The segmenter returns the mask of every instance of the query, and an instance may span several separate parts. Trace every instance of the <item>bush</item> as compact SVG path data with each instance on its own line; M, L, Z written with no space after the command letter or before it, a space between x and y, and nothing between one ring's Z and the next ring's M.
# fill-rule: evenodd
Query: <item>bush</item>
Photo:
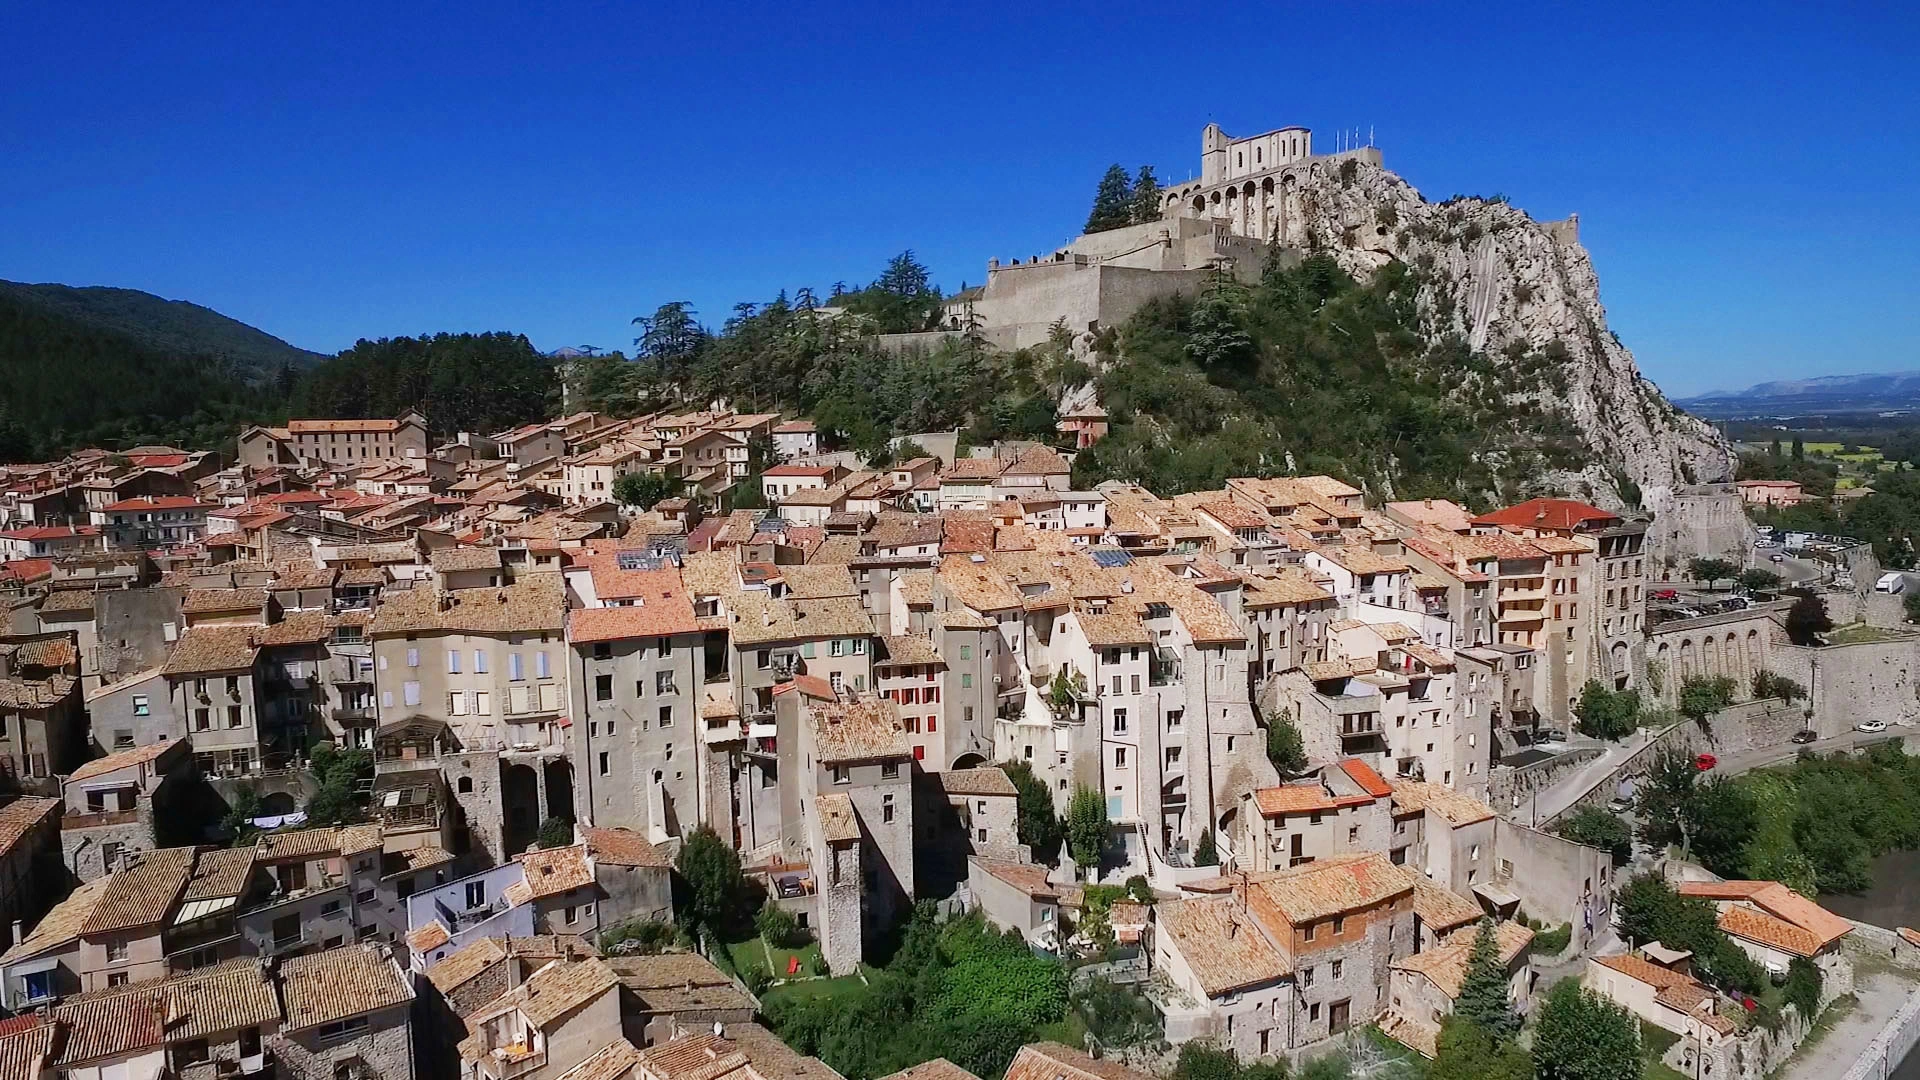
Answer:
M1804 1020L1810 1021L1817 1014L1822 990L1823 978L1820 969L1808 959L1801 957L1793 957L1789 964L1788 973L1783 989L1783 996L1786 1002L1794 1006Z
M801 943L801 934L796 916L769 899L760 909L756 916L755 925L760 936L771 946L777 948L794 947Z
M571 820L563 817L553 816L545 819L540 825L535 843L536 847L544 849L568 846L573 842L573 824Z
M1594 738L1610 740L1618 740L1632 733L1639 726L1642 704L1638 690L1610 690L1597 680L1589 680L1583 687L1580 699L1574 708L1579 732Z
M1155 897L1147 878L1142 875L1133 875L1126 880L1125 886L1132 899L1140 903L1150 905L1155 902Z
M1618 816L1598 807L1589 805L1581 807L1559 824L1555 830L1558 835L1582 844L1608 851L1615 866L1624 866L1632 859L1632 835L1629 825Z
M651 920L634 920L616 926L601 935L601 947L603 952L610 955L651 955L660 953L679 936L678 930L670 923Z

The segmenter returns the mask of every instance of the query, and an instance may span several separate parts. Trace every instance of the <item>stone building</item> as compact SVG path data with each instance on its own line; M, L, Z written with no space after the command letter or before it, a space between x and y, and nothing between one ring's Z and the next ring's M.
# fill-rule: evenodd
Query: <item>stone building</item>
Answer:
M413 1080L414 1068L410 1009L415 997L406 977L385 947L380 945L353 945L286 960L277 971L286 1018L278 1036L271 1040L276 1067L289 1077L308 1080Z
M600 960L591 958L575 962L557 959L465 1019L470 1033L458 1046L462 1080L555 1080L623 1035L618 976Z
M54 776L67 772L87 757L85 716L78 680L78 656L70 635L62 634L0 638L0 771L20 789L52 794L58 792Z
M1444 943L1392 962L1388 1009L1380 1024L1382 1032L1432 1058L1437 1054L1437 1041L1444 1018L1451 1015L1464 985L1478 926L1471 924L1455 931ZM1497 924L1494 940L1498 958L1507 976L1507 995L1517 1014L1527 1014L1536 978L1528 963L1529 948L1535 932L1521 924L1509 921Z
M119 867L122 854L145 852L166 846L158 836L160 822L185 811L190 788L199 780L190 740L182 739L123 749L80 766L62 784L64 812L59 829L64 863L78 881L92 881Z

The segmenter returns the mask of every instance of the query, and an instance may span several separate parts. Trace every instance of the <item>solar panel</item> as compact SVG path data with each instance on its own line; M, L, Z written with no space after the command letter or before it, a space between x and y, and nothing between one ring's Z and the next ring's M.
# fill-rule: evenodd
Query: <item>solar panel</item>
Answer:
M616 564L619 570L656 570L662 568L662 558L658 552L644 550L630 550L616 552Z
M1113 568L1129 565L1134 561L1132 555L1124 550L1113 548L1094 548L1089 551L1090 556L1100 567Z

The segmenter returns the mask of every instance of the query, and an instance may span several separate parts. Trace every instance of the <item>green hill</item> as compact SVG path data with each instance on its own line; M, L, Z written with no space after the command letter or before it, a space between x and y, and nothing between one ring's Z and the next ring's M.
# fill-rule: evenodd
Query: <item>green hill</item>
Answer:
M256 328L199 305L184 301L169 300L138 290L98 286L80 287L0 281L0 297L103 331L114 332L157 352L219 357L248 379L274 375L283 367L305 368L322 359L322 355L301 349Z
M145 443L166 443L196 448L219 447L247 422L281 416L294 377L294 356L304 368L311 355L206 309L123 290L10 285L0 289L0 425L0 462L46 460L87 444L118 448ZM212 333L204 343L193 335L202 326Z

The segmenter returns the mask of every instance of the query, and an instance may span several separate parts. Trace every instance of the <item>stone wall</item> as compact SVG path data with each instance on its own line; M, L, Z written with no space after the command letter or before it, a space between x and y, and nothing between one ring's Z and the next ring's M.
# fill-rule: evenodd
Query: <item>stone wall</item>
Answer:
M337 1066L358 1059L384 1080L410 1080L414 1076L411 1031L407 1008L397 1008L372 1015L368 1032L360 1037L335 1044L322 1044L317 1037L320 1027L274 1038L275 1062L282 1075L300 1080L335 1080Z
M1909 723L1920 719L1920 635L1903 634L1898 640L1818 647L1782 645L1774 649L1773 671L1794 678L1809 689L1814 710L1813 725L1824 737L1841 734L1863 719L1877 719L1892 723Z
M502 800L500 762L497 750L443 754L440 764L448 789L464 823L465 833L472 843L468 850L461 851L463 842L457 829L453 842L456 854L464 855L474 869L496 865L504 859L504 809ZM462 780L471 781L469 791L461 791Z
M1518 806L1535 792L1546 789L1601 755L1601 749L1585 747L1519 767L1496 765L1489 773L1488 803L1498 810L1507 810Z
M1581 947L1595 929L1608 924L1614 883L1610 853L1501 818L1495 818L1494 846L1497 872L1495 882L1519 896L1522 910L1531 918L1555 924L1570 923L1572 927L1571 949Z
M1890 1018L1873 1040L1838 1080L1886 1080L1892 1071L1920 1041L1920 989L1910 993L1900 1010Z

